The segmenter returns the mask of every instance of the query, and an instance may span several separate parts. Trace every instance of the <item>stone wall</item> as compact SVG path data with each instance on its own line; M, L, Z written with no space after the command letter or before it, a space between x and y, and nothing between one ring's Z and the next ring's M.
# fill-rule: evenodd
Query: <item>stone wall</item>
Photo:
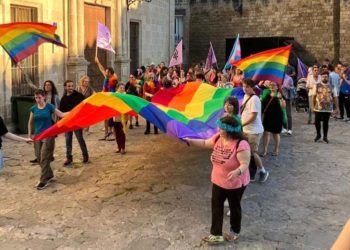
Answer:
M169 61L170 56L174 50L174 26L175 0L154 0L149 3L142 3L136 4L130 7L129 16L130 21L140 22L141 45L139 59L141 65L149 65L152 61L156 64L162 61L164 61L166 65Z
M120 78L124 83L127 79L129 72L130 53L129 52L129 20L138 20L141 24L141 33L140 62L147 65L153 61L156 63L163 61L167 62L174 49L174 24L175 0L154 0L150 3L134 4L128 12L127 7L127 2L124 0L58 0L54 1L40 0L0 0L0 23L7 23L11 22L10 9L11 4L37 8L38 15L38 21L46 23L57 23L57 33L68 48L66 49L48 44L41 45L39 49L39 83L43 83L44 80L49 79L54 80L61 95L63 91L63 83L65 79L69 78L76 82L82 75L87 74L87 66L88 62L84 59L84 4L86 3L106 7L107 15L110 25L112 40L112 45L115 49L116 55L109 53L107 59L107 66L113 66ZM12 78L11 65L8 55L0 47L0 115L8 120L11 115Z
M189 63L188 58L189 60L189 55L190 51L189 48L190 28L190 20L191 14L189 6L189 0L176 0L176 6L175 15L179 15L183 17L183 44L183 66L186 68Z
M191 11L190 24L190 40L189 44L190 50L189 60L192 62L198 62L206 59L210 40L212 42L220 65L224 65L225 57L226 39L231 39L236 37L239 32L241 38L262 37L292 37L319 61L326 57L332 59L334 55L333 36L333 1L329 0L312 0L310 1L298 0L289 1L283 0L191 0L188 7ZM349 61L350 57L349 35L345 32L350 23L349 1L341 0L341 40L340 59L344 61ZM239 12L239 3L242 2L242 13Z

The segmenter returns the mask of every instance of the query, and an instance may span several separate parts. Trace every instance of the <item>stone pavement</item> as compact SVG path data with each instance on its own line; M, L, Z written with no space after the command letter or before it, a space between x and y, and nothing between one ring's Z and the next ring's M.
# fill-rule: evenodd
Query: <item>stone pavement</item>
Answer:
M293 137L283 136L280 157L266 156L263 163L270 171L270 179L264 184L253 183L249 185L243 199L243 217L241 237L237 243L213 247L201 243L200 239L209 232L210 222L210 204L211 190L210 177L211 165L209 159L210 151L188 146L181 142L163 135L143 135L144 126L129 131L127 135L127 155L119 155L115 153L115 142L97 141L103 134L100 124L91 128L92 133L86 137L92 161L86 165L81 164L80 149L74 144L74 168L68 169L61 166L65 157L64 136L59 136L56 141L55 160L53 164L56 181L43 191L38 191L34 188L39 178L39 167L30 165L29 160L33 159L33 147L5 140L4 147L7 168L0 173L0 249L139 249L323 249L329 249L344 224L350 216L350 168L349 163L350 123L332 120L330 124L330 144L314 143L314 126L305 125L306 114L294 113L295 124ZM225 229L228 229L228 217L225 217Z

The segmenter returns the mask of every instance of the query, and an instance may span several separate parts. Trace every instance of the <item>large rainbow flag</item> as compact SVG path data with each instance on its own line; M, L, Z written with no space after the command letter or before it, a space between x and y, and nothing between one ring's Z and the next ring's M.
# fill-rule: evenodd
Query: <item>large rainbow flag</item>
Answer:
M47 42L55 44L62 47L66 47L61 41L59 36L55 34L57 27L55 26L43 23L27 22L20 22L16 23L0 24L0 44L9 55L16 64L25 58L36 52L39 46L43 43Z
M86 99L71 111L68 115L51 127L34 138L34 140L39 140L47 137L51 137L60 133L66 132L86 127L112 117L118 114L125 114L134 115L137 113L155 125L162 131L170 136L178 138L209 138L217 132L216 120L222 116L224 100L228 96L235 95L239 100L243 99L244 93L241 88L230 89L216 88L207 84L193 82L181 86L175 89L164 89L159 91L153 98L152 103L136 96L118 93L99 92Z
M231 64L237 67L244 72L244 78L250 78L255 81L265 80L269 80L277 83L282 84L284 76L286 66L287 66L290 53L292 46L293 45L289 45L284 47L269 50L258 53L237 61L230 61Z

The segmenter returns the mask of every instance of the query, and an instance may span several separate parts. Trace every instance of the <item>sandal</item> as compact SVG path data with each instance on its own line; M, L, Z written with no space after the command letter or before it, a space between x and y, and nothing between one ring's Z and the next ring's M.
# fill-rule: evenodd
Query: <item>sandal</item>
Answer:
M224 233L224 239L229 242L231 242L235 241L239 238L239 234L235 233L231 231L229 232L231 233Z
M109 132L102 138L98 140L102 141L106 141L109 136L112 135L112 132Z
M205 236L205 237L201 239L209 244L221 244L225 242L225 240L223 236L215 236L210 234L209 236Z
M278 156L279 154L279 152L277 151L270 154L273 156Z
M265 152L259 153L259 156L263 158L263 156L264 158L267 154L266 150Z

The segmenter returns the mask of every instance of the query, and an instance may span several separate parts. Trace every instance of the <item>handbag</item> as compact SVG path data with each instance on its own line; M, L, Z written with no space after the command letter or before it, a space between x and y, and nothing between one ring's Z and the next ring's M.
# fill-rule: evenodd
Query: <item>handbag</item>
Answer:
M267 109L270 105L273 99L273 98L272 96L265 108L264 111L263 111L261 116L262 120L263 122L264 120L264 115Z

